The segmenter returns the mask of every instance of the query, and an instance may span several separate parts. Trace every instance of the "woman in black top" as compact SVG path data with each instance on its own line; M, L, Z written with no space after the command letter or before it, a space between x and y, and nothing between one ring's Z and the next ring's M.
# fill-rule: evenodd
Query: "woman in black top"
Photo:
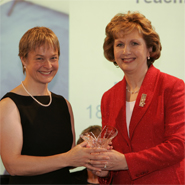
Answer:
M92 152L100 152L104 149L97 149L85 148L86 142L80 144L73 148L75 141L74 120L71 106L69 102L61 96L53 93L48 90L48 84L54 77L58 70L58 61L60 53L60 48L58 39L54 33L49 29L45 27L36 27L27 31L20 40L19 47L19 54L23 67L23 71L26 75L24 81L18 86L4 96L0 103L1 115L0 113L1 133L1 154L2 160L6 169L11 175L10 184L68 184L72 183L70 178L69 167L84 166L93 170L95 168L88 164L93 157Z

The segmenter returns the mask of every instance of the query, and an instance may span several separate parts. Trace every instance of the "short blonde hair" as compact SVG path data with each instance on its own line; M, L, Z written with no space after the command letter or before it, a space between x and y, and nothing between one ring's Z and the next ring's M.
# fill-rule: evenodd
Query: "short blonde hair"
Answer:
M50 29L45 27L36 27L29 29L22 37L19 43L19 54L18 54L20 58L27 58L29 52L36 49L36 48L40 47L44 45L51 47L53 47L55 51L58 50L58 56L60 56L60 47L58 39L54 32ZM23 65L23 73L25 73L25 70Z
M160 57L162 48L160 41L159 35L156 32L152 26L150 21L143 15L138 12L133 12L132 14L129 10L128 12L129 13L125 14L120 13L113 17L109 24L106 27L106 38L105 38L103 47L104 51L104 55L106 59L112 62L116 65L117 65L114 58L114 40L117 39L121 32L122 35L130 33L133 29L137 29L142 36L145 41L147 48L148 48L152 47L152 51L150 53L150 59L147 60L147 63L148 67L157 59Z

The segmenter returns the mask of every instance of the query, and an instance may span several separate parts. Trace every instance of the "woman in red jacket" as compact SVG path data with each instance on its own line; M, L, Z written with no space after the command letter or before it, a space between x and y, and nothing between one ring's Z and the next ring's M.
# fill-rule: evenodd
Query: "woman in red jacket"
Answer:
M139 13L135 12L133 13L129 12L126 14L117 14L106 27L106 36L104 44L104 54L107 59L121 68L124 73L124 79L103 94L101 105L102 119L102 128L106 125L115 126L118 130L118 134L113 141L114 150L108 150L105 155L110 157L105 166L101 165L101 158L104 153L98 156L96 161L91 161L92 164L102 168L102 172L94 172L100 177L99 180L101 184L137 184L184 184L184 169L185 165L184 154L185 148L184 144L185 140L185 88L183 80L177 78L161 72L153 66L153 62L160 57L161 48L160 38L153 28L150 21L146 17Z

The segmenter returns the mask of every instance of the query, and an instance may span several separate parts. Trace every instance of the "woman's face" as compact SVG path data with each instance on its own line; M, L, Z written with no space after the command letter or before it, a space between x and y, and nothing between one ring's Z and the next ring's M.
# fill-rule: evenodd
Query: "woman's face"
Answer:
M58 70L59 65L58 62L59 58L58 54L58 50L55 51L53 47L48 47L43 45L43 46L36 48L36 49L29 52L27 58L25 59L21 59L23 63L23 64L26 68L26 79L45 84L51 82Z
M114 58L119 67L126 73L133 74L145 72L148 68L147 63L147 57L150 56L149 52L150 52L152 48L148 49L146 46L145 40L144 40L142 36L138 31L139 30L134 29L133 31L128 34L124 35L124 36L114 40Z

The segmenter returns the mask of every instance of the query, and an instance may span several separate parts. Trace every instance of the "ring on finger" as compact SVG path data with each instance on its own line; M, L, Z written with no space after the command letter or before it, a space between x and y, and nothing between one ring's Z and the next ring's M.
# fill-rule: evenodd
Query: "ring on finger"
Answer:
M105 163L104 168L105 170L107 167Z

